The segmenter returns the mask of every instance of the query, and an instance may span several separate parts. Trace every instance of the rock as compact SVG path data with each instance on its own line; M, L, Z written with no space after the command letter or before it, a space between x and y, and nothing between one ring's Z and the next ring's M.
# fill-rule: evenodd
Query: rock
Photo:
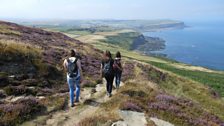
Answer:
M35 87L31 86L32 87L26 87L29 89L33 89L34 91Z
M35 98L40 99L45 99L47 97L43 96L38 96Z
M25 99L27 97L23 96L17 96L19 97L15 97L11 99L11 102L14 102L18 100Z
M95 88L97 92L101 91L104 87L105 88L103 84L99 84L95 86L97 87Z
M16 75L11 75L7 77L12 78L13 78L14 80L15 76Z
M151 117L150 120L152 120L156 125L157 126L174 126L174 125L166 121L156 118Z
M128 124L127 124L123 121L118 121L114 123L110 126L128 126Z
M123 111L119 111L119 113L121 117L128 126L145 126L147 123L144 113L129 111L125 111L121 110Z

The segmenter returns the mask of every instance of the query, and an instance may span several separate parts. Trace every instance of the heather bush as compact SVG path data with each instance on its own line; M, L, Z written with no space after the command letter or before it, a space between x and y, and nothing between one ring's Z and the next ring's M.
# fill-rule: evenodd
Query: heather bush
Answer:
M84 75L84 76L88 76L91 80L97 80L99 79L101 74L100 72L101 60L95 57L92 57L88 55L84 55L82 58L81 62L82 64L82 68Z
M12 126L21 123L26 120L30 119L36 114L42 111L45 107L38 102L38 101L33 98L30 98L26 99L21 99L15 102L1 105L0 108L0 116L1 120L0 121L0 125L5 126Z
M125 103L121 104L120 109L122 110L126 110L139 112L143 112L143 109L137 105L137 104L130 101L126 101L128 102L123 102Z
M5 91L7 95L14 95L15 96L22 95L26 94L24 95L36 95L37 94L37 90L34 89L30 89L22 85L18 86L8 86L4 88L4 92Z
M209 113L204 110L197 104L187 99L183 98L179 98L165 94L158 94L155 98L155 99L150 101L148 104L149 113L152 115L157 116L167 116L163 118L168 118L170 119L175 118L175 120L179 120L179 123L183 125L184 124L199 126L210 125L220 125L224 122L221 119L211 113Z
M50 88L45 87L47 88L40 88L37 93L36 95L39 96L49 96L55 93L56 92L52 89Z
M146 93L140 90L135 91L133 90L124 90L126 91L122 91L121 93L127 95L131 97L145 97L146 95Z
M134 76L135 78L134 70L135 64L132 62L125 62L124 67L123 65L122 79L121 77L122 81L127 81L129 79L133 79Z

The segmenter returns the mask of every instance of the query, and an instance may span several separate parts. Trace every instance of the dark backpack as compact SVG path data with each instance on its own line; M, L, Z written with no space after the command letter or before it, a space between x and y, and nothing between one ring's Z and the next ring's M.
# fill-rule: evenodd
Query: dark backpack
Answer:
M77 64L78 58L77 58L73 61L72 61L68 59L67 58L68 66L68 75L70 78L74 78L78 76L78 68Z
M103 74L104 76L108 76L113 75L113 60L109 60L108 62L103 62Z
M121 70L120 69L119 70L117 66L121 67L121 60L120 59L116 59L114 60L114 64L116 64L116 65L114 65L114 69L116 72L121 72ZM116 66L116 65L118 65Z

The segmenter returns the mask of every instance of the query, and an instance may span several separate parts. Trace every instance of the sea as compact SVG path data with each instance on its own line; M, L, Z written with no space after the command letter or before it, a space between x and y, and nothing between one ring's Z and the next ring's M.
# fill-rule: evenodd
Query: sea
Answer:
M177 61L192 65L205 67L208 68L218 70L224 70L224 21L216 21L212 22L185 22L186 27L183 29L179 29L165 30L154 32L147 32L143 33L145 36L156 37L162 38L166 43L166 47L164 50L152 52L153 53L158 53L165 54L168 58L173 59Z

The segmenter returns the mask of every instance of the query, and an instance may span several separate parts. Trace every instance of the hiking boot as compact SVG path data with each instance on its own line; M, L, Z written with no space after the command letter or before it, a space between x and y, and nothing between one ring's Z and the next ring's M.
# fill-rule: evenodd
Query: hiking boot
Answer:
M73 105L72 103L71 107L75 107L74 103Z
M112 94L110 92L108 96L111 97L112 97Z
M77 100L76 99L75 103L79 103L81 101Z
M80 103L79 99L77 102L76 100L74 104L76 105L76 106L80 104Z

